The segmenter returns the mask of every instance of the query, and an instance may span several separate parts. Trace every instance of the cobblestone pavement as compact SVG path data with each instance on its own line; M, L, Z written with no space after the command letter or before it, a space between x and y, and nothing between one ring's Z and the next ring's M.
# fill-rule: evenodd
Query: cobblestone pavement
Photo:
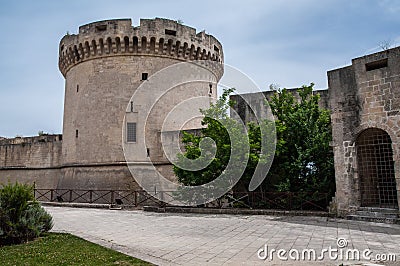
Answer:
M400 259L400 225L391 225L375 223L359 222L328 218L316 217L281 217L257 215L252 216L230 215L151 213L140 211L128 211L62 207L45 207L53 216L55 223L53 232L67 232L81 237L88 240L159 265L315 265L376 265L399 265ZM331 250L331 257L342 256L343 260L330 260L328 251L324 253L325 257L324 261L297 261L289 257L296 257L298 249L300 260L304 249L315 249L317 258L328 247L339 251ZM260 248L268 247L268 254L273 249L285 249L286 254L281 253L282 257L287 257L287 262L278 258L278 252L273 253L273 259L260 260L257 254ZM366 257L374 258L379 254L386 255L395 254L397 262L379 262L372 260L367 263L362 254L368 248L371 252L366 252ZM360 253L360 261L351 261L345 260L347 255L352 256L350 250L358 249ZM339 244L347 246L343 248L338 248L338 238L343 238ZM259 253L260 257L265 255L264 251Z

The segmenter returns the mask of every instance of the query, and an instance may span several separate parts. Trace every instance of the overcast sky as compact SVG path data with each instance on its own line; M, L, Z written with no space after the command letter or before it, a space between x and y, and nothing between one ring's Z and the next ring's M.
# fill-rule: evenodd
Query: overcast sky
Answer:
M60 40L67 32L77 33L79 26L94 21L115 18L132 18L133 24L137 27L140 18L163 17L182 21L200 31L204 29L219 39L223 46L226 63L239 69L251 77L261 89L267 90L270 84L277 84L282 87L296 87L314 82L319 90L327 87L326 71L350 64L352 58L379 51L379 43L390 41L394 45L400 45L400 1L338 0L248 1L220 1L214 0L192 1L133 1L100 1L53 1L10 1L0 0L1 39L0 44L1 57L0 64L0 136L13 137L17 135L27 136L36 135L40 130L51 133L62 133L62 123L64 88L64 79L58 69L58 45Z

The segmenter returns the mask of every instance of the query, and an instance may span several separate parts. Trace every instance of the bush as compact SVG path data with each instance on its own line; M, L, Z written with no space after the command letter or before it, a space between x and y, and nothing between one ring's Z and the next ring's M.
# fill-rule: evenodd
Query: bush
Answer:
M52 218L40 205L34 198L33 190L33 186L17 183L13 184L2 185L4 186L0 190L0 245L13 244L17 244L31 240L50 230L53 225Z

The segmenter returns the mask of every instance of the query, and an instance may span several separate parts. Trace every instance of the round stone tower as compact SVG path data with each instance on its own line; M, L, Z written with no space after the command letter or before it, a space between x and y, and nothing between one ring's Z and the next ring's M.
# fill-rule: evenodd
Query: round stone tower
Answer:
M59 68L65 79L65 95L62 150L63 154L62 176L57 188L106 189L119 189L136 188L128 168L123 151L123 143L136 141L148 134L148 145L137 147L136 163L140 165L143 157L149 157L163 171L170 171L171 166L163 153L160 143L162 124L162 116L170 111L177 103L196 96L207 96L215 99L217 95L217 83L223 74L223 51L220 42L214 37L203 32L196 33L195 29L167 19L157 18L153 19L140 19L140 26L134 27L130 19L118 19L95 22L79 27L79 34L68 34L61 39L59 50ZM192 62L200 65L210 73L213 78L208 82L200 82L170 90L153 110L153 115L142 113L140 103L133 104L132 97L139 86L152 79L152 75L165 68L182 62Z

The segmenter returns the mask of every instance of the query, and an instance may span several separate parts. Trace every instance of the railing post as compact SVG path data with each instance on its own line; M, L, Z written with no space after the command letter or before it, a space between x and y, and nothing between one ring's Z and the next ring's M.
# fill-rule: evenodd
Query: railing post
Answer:
M72 191L70 188L69 193L69 202L72 202Z
M329 194L325 193L325 209L328 209L329 211L329 204L328 195Z
M160 199L161 199L159 202L160 207L163 207L164 203L164 196L163 191L159 191L160 195Z
M33 182L33 187L34 199L36 199L36 182Z
M53 197L54 189L51 189L50 192L50 202L54 201L53 200Z
M114 192L115 191L111 190L111 200L110 204L113 204L115 200L115 197Z
M89 190L89 203L93 203L92 200L92 194L93 190Z
M136 194L138 193L135 189L134 194L134 204L136 208L137 206L138 195Z
M300 201L300 210L304 210L303 209L304 204L308 203L306 202L306 198L309 198L306 196L308 196L306 193L304 197L303 194L300 194L301 197L299 201Z

